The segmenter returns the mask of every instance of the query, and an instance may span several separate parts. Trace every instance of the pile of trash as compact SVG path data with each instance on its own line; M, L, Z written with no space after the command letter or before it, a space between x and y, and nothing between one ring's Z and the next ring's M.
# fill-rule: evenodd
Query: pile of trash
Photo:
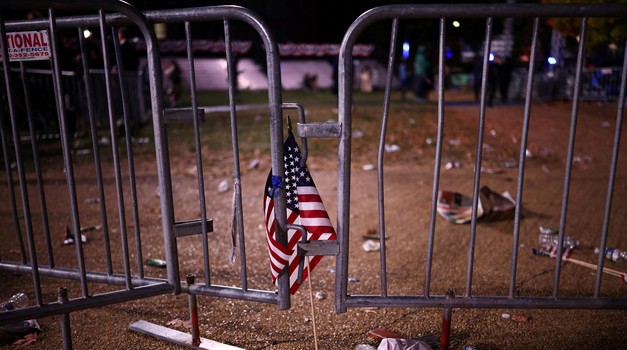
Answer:
M552 258L556 258L559 254L559 231L546 226L539 226L540 233L538 238L539 248L532 248L532 254ZM561 260L575 264L596 271L599 267L595 264L573 258L572 255L574 250L581 246L580 241L570 236L563 236ZM627 252L613 247L606 247L602 253L606 260L623 265L627 263ZM627 273L623 272L607 267L603 267L602 272L607 275L613 276L619 278L622 282L627 283ZM595 252L597 254L601 253L600 249L596 247Z
M401 334L382 328L376 328L368 332L368 336L376 340L381 341L376 349L373 345L367 344L358 344L353 350L439 350L440 348L437 338L433 335L422 336L414 339L410 339L404 338Z
M36 319L32 319L13 323L5 324L0 326L0 343L9 342L13 342L13 345L25 346L34 343L37 339L37 334L42 330ZM28 296L24 293L17 293L7 300L1 303L0 304L0 312L5 312L25 307L29 305L29 301Z
M479 199L477 207L477 219L488 221L494 221L510 219L514 217L516 205L515 201L507 191L501 194L492 191L488 186L482 186L479 191ZM437 202L437 212L443 217L449 221L457 224L461 224L470 222L472 218L472 208L473 202L472 198L457 192L445 191L439 191Z

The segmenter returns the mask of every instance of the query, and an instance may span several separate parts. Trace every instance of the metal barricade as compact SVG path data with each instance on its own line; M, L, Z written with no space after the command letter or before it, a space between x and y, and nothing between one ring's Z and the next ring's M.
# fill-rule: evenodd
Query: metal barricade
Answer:
M622 67L604 67L600 68L584 68L582 71L582 96L583 100L598 101L616 101L619 97L622 72Z
M246 24L257 33L263 44L267 66L268 92L268 101L267 110L269 114L272 169L272 175L284 174L283 151L283 131L280 69L278 47L262 20L254 13L248 9L236 6L217 6L163 11L146 11L147 18L154 23L166 23L170 25L178 25L183 28L187 50L187 70L189 74L189 90L191 97L191 108L170 108L165 110L166 119L191 121L193 125L194 155L197 183L200 218L187 221L178 221L174 223L174 237L179 238L197 234L202 234L203 270L202 279L191 286L181 286L184 290L190 293L278 304L280 309L288 309L290 305L288 276L284 274L280 277L278 291L249 288L244 229L244 208L242 198L242 182L237 120L238 108L236 101L237 84L236 80L236 68L229 68L237 63L233 50L231 28L234 22ZM238 249L240 263L238 288L214 283L212 277L207 240L207 234L212 231L213 223L206 213L205 176L203 170L203 162L200 121L211 108L200 106L196 86L196 80L201 78L195 72L192 24L211 22L221 24L225 40L225 61L229 79L228 98L228 105L217 109L228 114L228 122L231 128L231 143L233 158L233 177L226 180L230 185L232 179L233 199L233 215L232 220L233 240ZM274 202L277 215L279 236L287 242L286 225L285 194L281 193L279 199Z
M573 296L560 294L561 263L557 258L551 295L520 295L517 282L521 216L521 206L516 206L509 278L506 295L476 293L473 288L481 171L474 171L471 220L464 294L435 295L432 289L432 270L435 248L437 200L440 189L445 98L443 78L437 81L438 118L428 227L411 227L427 232L423 286L420 292L390 290L388 283L384 166L387 123L390 117L391 92L401 20L437 20L438 76L444 76L446 24L449 18L485 19L485 31L475 169L481 169L487 100L488 60L495 18L524 18L533 19L532 48L526 84L523 127L520 143L516 198L522 202L529 125L540 17L581 17L581 38L578 55L559 230L557 256L563 256L578 110L582 98L584 49L587 17L627 15L627 5L577 6L529 5L396 5L375 8L363 14L351 25L342 43L339 58L339 122L307 124L302 106L282 102L278 47L262 20L249 10L234 5L147 12L142 14L122 1L53 2L9 0L0 5L1 9L46 9L47 17L39 20L0 21L3 57L9 57L6 33L24 31L48 31L52 62L44 68L3 60L3 106L0 110L0 132L6 181L0 192L5 201L0 209L0 224L11 229L1 232L0 273L31 274L35 306L0 314L0 324L59 314L65 346L71 341L69 318L70 312L169 293L187 292L194 315L196 294L275 304L282 310L290 307L289 274L280 275L277 291L249 286L244 226L244 208L235 83L231 33L232 22L240 22L252 28L263 42L268 78L268 111L272 176L284 175L282 109L299 109L298 137L333 137L339 140L337 241L299 244L299 255L336 255L335 310L341 313L352 307L444 308L449 322L451 308L552 308L627 309L625 295L601 295L604 259L600 254L595 274L593 295ZM391 19L392 26L377 166L377 200L372 204L379 209L380 267L380 292L370 294L349 292L349 244L351 196L351 143L353 115L353 73L352 50L361 32L373 24ZM215 226L207 211L207 195L201 122L209 110L199 104L196 82L192 27L195 22L216 22L222 25L229 82L228 105L223 109L231 129L232 173L226 170L233 190L232 212L225 215L232 225L233 253L239 252L238 283L220 284L210 262L209 235ZM120 44L115 38L120 26L136 26L146 40L153 147L140 151L133 135L134 98L128 79L115 77L113 66L123 69ZM184 27L192 107L164 109L161 59L152 25L158 22ZM197 199L175 193L169 139L166 122L171 119L191 121L193 145L191 174L196 181ZM616 127L599 248L606 248L619 152L627 70L624 66L620 74ZM179 244L190 236L200 238L202 265L200 277L188 275L187 283L182 283ZM80 68L65 81L61 65L61 31L73 31L79 43ZM41 276L58 278L81 291L81 297L68 300L68 289L60 287L58 300L47 300L42 290ZM274 202L278 241L287 242L286 194L281 190ZM88 28L98 33L103 54L101 67L91 66L83 31ZM72 113L86 115L89 137L86 148L73 136ZM199 217L184 221L178 217L177 203L193 201ZM37 124L58 123L59 134L50 142L38 133ZM59 247L52 242L64 227L74 249ZM145 269L145 260L164 265L154 257L165 257L166 272ZM56 10L97 12L56 19ZM89 229L99 232L90 245L82 243L81 234ZM104 292L91 287L91 283L107 284L116 290ZM159 212L160 222L155 222L153 214L146 222L145 211ZM151 167L136 169L136 157ZM115 246L120 251L121 261L113 259ZM198 342L198 328L192 329L193 342ZM94 157L87 162L78 158L86 153ZM36 100L42 96L54 96L54 100ZM53 94L40 92L35 89L53 89ZM303 157L307 156L306 143L303 139ZM110 146L110 155L102 150ZM102 120L99 111L106 111Z
M46 30L50 51L50 63L36 64L3 60L3 97L1 137L6 185L2 186L2 226L10 228L2 232L3 245L0 249L0 273L32 274L32 289L24 292L35 297L34 306L0 314L1 324L60 314L65 347L70 347L69 312L164 294L184 292L276 304L282 309L290 308L289 276L280 276L278 289L249 288L244 240L243 211L234 76L230 76L227 111L232 131L233 175L233 211L226 221L233 223L233 244L239 248L239 286L216 283L210 264L208 236L213 230L213 220L208 216L202 150L200 121L204 119L204 109L197 100L191 27L193 22L214 21L223 26L227 67L234 64L230 26L233 21L249 26L259 35L265 50L268 79L268 106L257 107L269 113L272 174L284 173L281 86L278 48L264 23L251 11L234 5L141 13L126 3L113 1L57 2L35 1L8 1L0 5L0 11L15 9L46 11L45 19L0 21L0 37L5 38L7 33ZM177 116L193 124L194 159L199 219L177 220L171 162L166 123ZM188 54L191 108L164 109L162 67L153 23L177 24L184 27ZM122 26L136 27L145 40L148 84L150 98L151 128L147 139L155 143L139 142L133 124L138 102L135 74L128 77L115 73L124 71L121 44L115 39ZM191 235L202 240L202 276L188 284L181 282L178 243ZM284 193L275 202L279 239L287 240ZM42 276L53 277L62 282L58 300L47 300L50 285L42 283ZM62 71L61 64L67 53L75 53L79 64L75 72ZM72 113L85 117L85 135L74 135ZM59 43L68 37L76 39L79 51L71 52ZM91 45L98 45L102 51L101 64L91 61ZM57 126L59 135L50 136L40 130ZM94 42L86 43L85 30L100 37ZM80 289L80 297L68 300L68 292L75 289ZM8 44L4 38L2 57L9 57ZM111 286L114 290L91 287L95 283ZM56 11L78 15L56 18ZM165 271L144 265L165 265ZM88 243L81 242L83 234L89 238Z
M337 312L346 312L347 308L370 307L443 308L448 311L452 308L558 308L627 309L627 299L624 294L604 295L601 291L603 276L603 254L598 255L592 295L569 295L560 291L561 259L555 259L553 285L549 296L533 290L529 295L520 293L517 275L521 268L519 261L521 254L521 205L516 205L513 223L512 245L508 279L499 280L498 275L488 283L507 287L503 296L491 290L476 292L477 262L480 256L475 253L481 241L477 232L477 219L482 176L481 171L485 142L488 78L488 66L495 21L503 18L528 19L533 21L531 48L525 95L522 135L515 135L520 142L515 199L522 204L530 121L533 108L532 102L541 19L549 17L575 17L580 19L580 38L572 102L571 127L569 133L559 226L557 256L562 257L569 201L575 138L579 104L583 97L586 26L588 17L607 17L627 14L627 7L623 5L581 6L546 5L444 5L398 5L378 7L365 12L353 22L343 39L339 59L339 123L342 129L339 138L338 201L338 243L335 307ZM485 20L485 29L482 50L481 88L475 151L473 159L475 172L472 176L472 215L470 219L467 261L449 261L447 271L466 268L465 283L453 282L447 286L442 286L442 277L437 290L444 292L447 288L457 288L456 296L445 293L437 295L432 286L435 276L432 272L437 234L451 234L449 229L436 226L438 195L444 175L440 170L443 166L444 128L447 118L445 111L446 99L443 79L438 79L437 91L437 130L430 130L430 135L434 135L435 157L433 164L432 187L406 182L402 190L404 194L414 197L413 192L432 193L429 210L420 211L418 207L407 207L402 210L386 209L385 197L392 193L392 187L384 179L384 168L387 125L391 119L400 117L391 113L391 90L401 39L399 28L412 28L408 23L412 20L437 22L424 27L435 28L430 46L437 49L436 76L445 77L445 57L447 41L447 24L453 20ZM381 245L378 268L369 269L378 276L380 289L373 291L349 283L350 246L349 241L352 212L351 173L351 137L357 108L353 108L353 68L351 52L361 33L382 21L391 22L391 30L388 60L387 81L384 94L379 144L371 147L378 147L376 198L368 207L378 209L378 228ZM612 84L617 89L618 101L610 170L607 176L606 198L603 225L596 240L601 252L606 248L613 196L619 193L615 183L625 96L626 73L623 67L619 83ZM388 266L388 256L399 253L386 250L386 229L389 226L413 231L412 238L421 234L428 239L420 242L404 241L403 248L415 244L427 249L411 251L412 257L402 266ZM408 227L410 220L421 215L428 218L428 226ZM403 277L399 288L398 276L425 276L423 282ZM389 286L389 277L392 272L398 281L393 290ZM414 118L421 118L418 107ZM358 201L362 202L368 198L360 195ZM491 253L502 256L501 251ZM448 252L442 246L439 251ZM415 272L424 269L424 274Z
M3 15L12 9L47 11L45 18L26 21L0 21L0 36L2 40L3 102L1 137L6 184L3 188L3 227L12 228L3 233L3 247L0 269L7 273L32 275L32 288L26 292L34 297L34 306L0 314L0 323L59 314L67 320L70 312L177 291L179 283L178 270L170 266L167 278L148 277L144 272L140 233L139 213L135 204L129 211L124 204L130 201L137 203L134 157L130 132L121 133L116 129L113 90L125 92L125 83L116 87L111 72L110 47L107 38L111 30L110 13L118 13L139 29L151 49L156 43L155 34L143 15L127 4L113 1L70 3L55 3L51 8L47 2L7 1L1 5ZM87 27L96 28L102 35L105 89L93 92L89 74L74 74L61 71L62 55L68 53L61 43L67 36L75 35L80 46L75 53L83 73L90 69L83 30ZM161 94L154 88L150 95L155 139L155 167L161 195L159 201L162 208L172 208L167 147L164 136ZM7 34L16 32L44 33L39 45L49 48L50 61L39 64L9 59L14 53L15 43L8 44ZM110 134L101 134L111 146L112 162L102 160L106 157L98 136L95 109L97 99L105 102ZM46 300L49 286L41 281L44 276L57 278L72 286L80 297L68 301L66 288L61 289L58 300ZM74 132L74 120L81 111L85 113L91 137L90 146L78 150ZM82 244L81 235L87 229L97 229L100 234L99 258L87 262L86 256L96 253ZM148 50L147 58L151 85L161 86L160 64L156 50ZM164 255L171 261L177 252L167 239L173 234L168 210L164 212L161 228L165 239ZM56 13L63 10L92 13L91 17L56 18ZM123 97L121 124L130 130L128 99ZM122 287L104 294L90 283L102 283ZM65 347L71 344L69 322L61 322ZM112 261L113 241L120 244L122 261ZM80 157L86 153L93 153L93 165L82 167ZM120 157L122 148L126 149L128 163L125 169ZM129 252L129 239L131 235L136 242L136 253ZM57 243L60 237L69 249L59 249ZM84 100L84 110L79 111L77 99ZM117 206L118 217L114 220L111 208ZM92 205L91 210L86 209L85 196ZM137 263L135 268L130 264L133 253ZM56 135L50 135L44 130L59 130ZM112 236L115 231L120 233L119 241ZM131 182L129 188L124 188L125 179ZM121 67L119 57L114 65ZM52 160L46 154L54 154Z

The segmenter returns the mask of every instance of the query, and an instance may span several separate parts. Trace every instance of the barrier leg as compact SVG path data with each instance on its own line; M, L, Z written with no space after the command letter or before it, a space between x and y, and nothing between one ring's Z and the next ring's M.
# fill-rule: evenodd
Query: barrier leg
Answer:
M70 325L70 317L69 313L59 315L59 322L61 330L62 335L63 347L64 350L72 350L71 328ZM59 287L58 292L58 302L61 304L65 304L68 302L67 291L67 287Z
M199 333L198 312L197 307L196 295L191 292L188 295L188 299L190 314L190 318L192 326L191 328L192 338L192 345L199 346L201 342L200 338ZM187 284L191 287L195 282L195 276L192 274L188 274L186 280Z
M440 343L440 350L448 350L450 345L450 332L452 312L452 308L449 307L444 309L443 314L442 327ZM448 289L446 293L446 298L451 300L454 296L454 293L452 289Z

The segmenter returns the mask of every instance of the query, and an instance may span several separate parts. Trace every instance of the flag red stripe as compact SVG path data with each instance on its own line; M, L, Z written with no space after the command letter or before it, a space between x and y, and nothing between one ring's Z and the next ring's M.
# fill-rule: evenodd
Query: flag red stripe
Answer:
M287 245L293 249L295 248L297 243L301 240L302 235L300 231L299 230L295 230Z
M298 197L299 201L308 202L322 202L322 200L320 196L316 194L303 194L299 193Z

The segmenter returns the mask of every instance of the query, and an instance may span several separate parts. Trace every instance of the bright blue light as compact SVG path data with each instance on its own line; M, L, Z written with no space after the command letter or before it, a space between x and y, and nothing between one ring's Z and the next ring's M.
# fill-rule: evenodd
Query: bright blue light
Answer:
M450 58L449 59L453 57L453 54L450 48L448 47L446 47L445 54L446 58Z
M409 57L410 46L408 42L403 42L402 49L402 56L405 60L406 59Z
M494 61L495 57L491 52L489 55L489 60L490 62Z
M549 64L554 65L557 63L557 59L554 57L548 57L548 60L547 60Z

